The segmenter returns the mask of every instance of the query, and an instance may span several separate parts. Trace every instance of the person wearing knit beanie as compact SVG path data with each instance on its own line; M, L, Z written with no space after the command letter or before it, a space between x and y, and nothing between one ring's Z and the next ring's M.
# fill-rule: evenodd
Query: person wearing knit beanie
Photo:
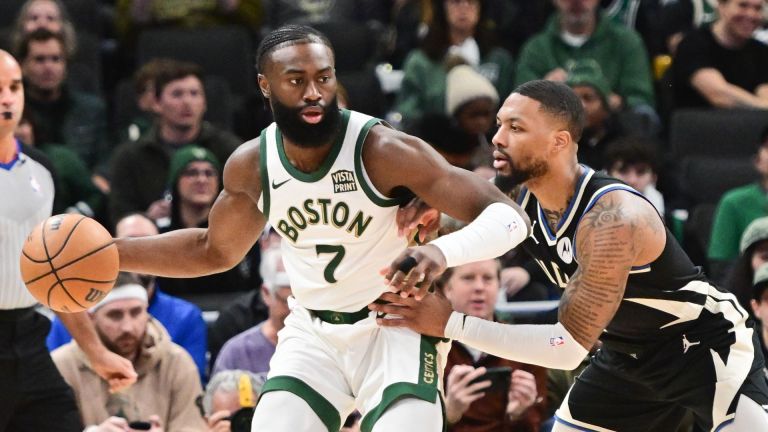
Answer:
M171 194L171 213L170 220L161 220L157 222L162 231L170 230L187 227L207 226L208 214L213 203L221 188L220 176L221 172L221 164L216 156L210 150L194 145L189 145L178 150L171 159L168 180L168 188Z

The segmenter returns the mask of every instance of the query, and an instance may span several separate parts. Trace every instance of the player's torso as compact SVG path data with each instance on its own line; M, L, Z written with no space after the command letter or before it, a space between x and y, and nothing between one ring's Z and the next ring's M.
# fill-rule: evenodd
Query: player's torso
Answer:
M49 171L42 165L22 152L14 163L0 167L0 234L0 261L5 269L0 272L0 309L6 309L30 306L36 303L24 286L21 278L18 263L24 240L32 229L51 214L54 192L53 180Z
M701 281L703 277L699 268L694 266L667 230L666 245L661 255L653 262L633 267L630 272L623 300L614 318L607 328L607 332L632 341L656 337L668 323L675 321L675 316L665 309L680 308L680 304L691 301L697 303L703 301L699 295L684 289L689 283ZM575 242L578 225L583 215L591 209L599 198L609 192L619 190L642 196L639 192L617 180L585 167L585 171L577 183L573 198L555 232L549 227L546 217L535 196L525 189L521 193L519 202L530 218L533 227L532 234L523 244L524 249L534 258L550 282L564 289L579 265Z
M283 259L290 278L293 294L304 307L318 310L357 311L373 300L384 290L384 280L378 271L389 264L406 246L406 239L397 236L395 217L399 202L388 198L378 192L368 178L362 160L362 147L368 132L380 120L352 111L343 110L342 132L324 163L313 173L300 172L289 162L284 152L282 136L274 123L263 131L260 138L262 193L259 205L270 223L283 237Z

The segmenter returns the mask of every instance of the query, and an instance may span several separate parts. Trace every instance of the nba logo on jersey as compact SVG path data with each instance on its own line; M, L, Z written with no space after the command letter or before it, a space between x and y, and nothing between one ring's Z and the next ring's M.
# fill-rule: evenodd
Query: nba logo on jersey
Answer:
M555 347L558 346L564 345L565 342L563 337L561 336L556 337L550 338L550 345Z
M573 261L573 257L572 246L570 238L566 237L560 239L557 245L557 251L558 255L564 263L569 264Z
M338 193L356 191L357 188L353 172L348 170L339 170L331 174L334 189L334 193Z
M33 190L38 193L41 191L41 186L37 179L33 176L31 176L30 179L30 184Z

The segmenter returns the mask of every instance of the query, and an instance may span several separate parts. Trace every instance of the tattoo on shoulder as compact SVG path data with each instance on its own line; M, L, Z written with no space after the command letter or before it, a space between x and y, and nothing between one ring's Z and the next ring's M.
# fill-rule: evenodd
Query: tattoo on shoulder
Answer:
M576 249L579 259L579 267L570 280L560 302L560 319L578 341L586 346L594 342L608 324L618 308L624 293L628 274L636 253L634 237L636 221L626 213L621 199L611 199L607 196L597 202L593 208L582 218L578 232Z

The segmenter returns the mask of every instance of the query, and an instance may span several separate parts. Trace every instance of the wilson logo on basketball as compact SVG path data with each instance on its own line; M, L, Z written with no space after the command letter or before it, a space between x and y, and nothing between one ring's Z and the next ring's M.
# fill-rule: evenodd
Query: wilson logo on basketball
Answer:
M100 290L94 288L90 288L90 290L86 296L85 295L85 300L92 303L100 301L106 294L106 293Z

